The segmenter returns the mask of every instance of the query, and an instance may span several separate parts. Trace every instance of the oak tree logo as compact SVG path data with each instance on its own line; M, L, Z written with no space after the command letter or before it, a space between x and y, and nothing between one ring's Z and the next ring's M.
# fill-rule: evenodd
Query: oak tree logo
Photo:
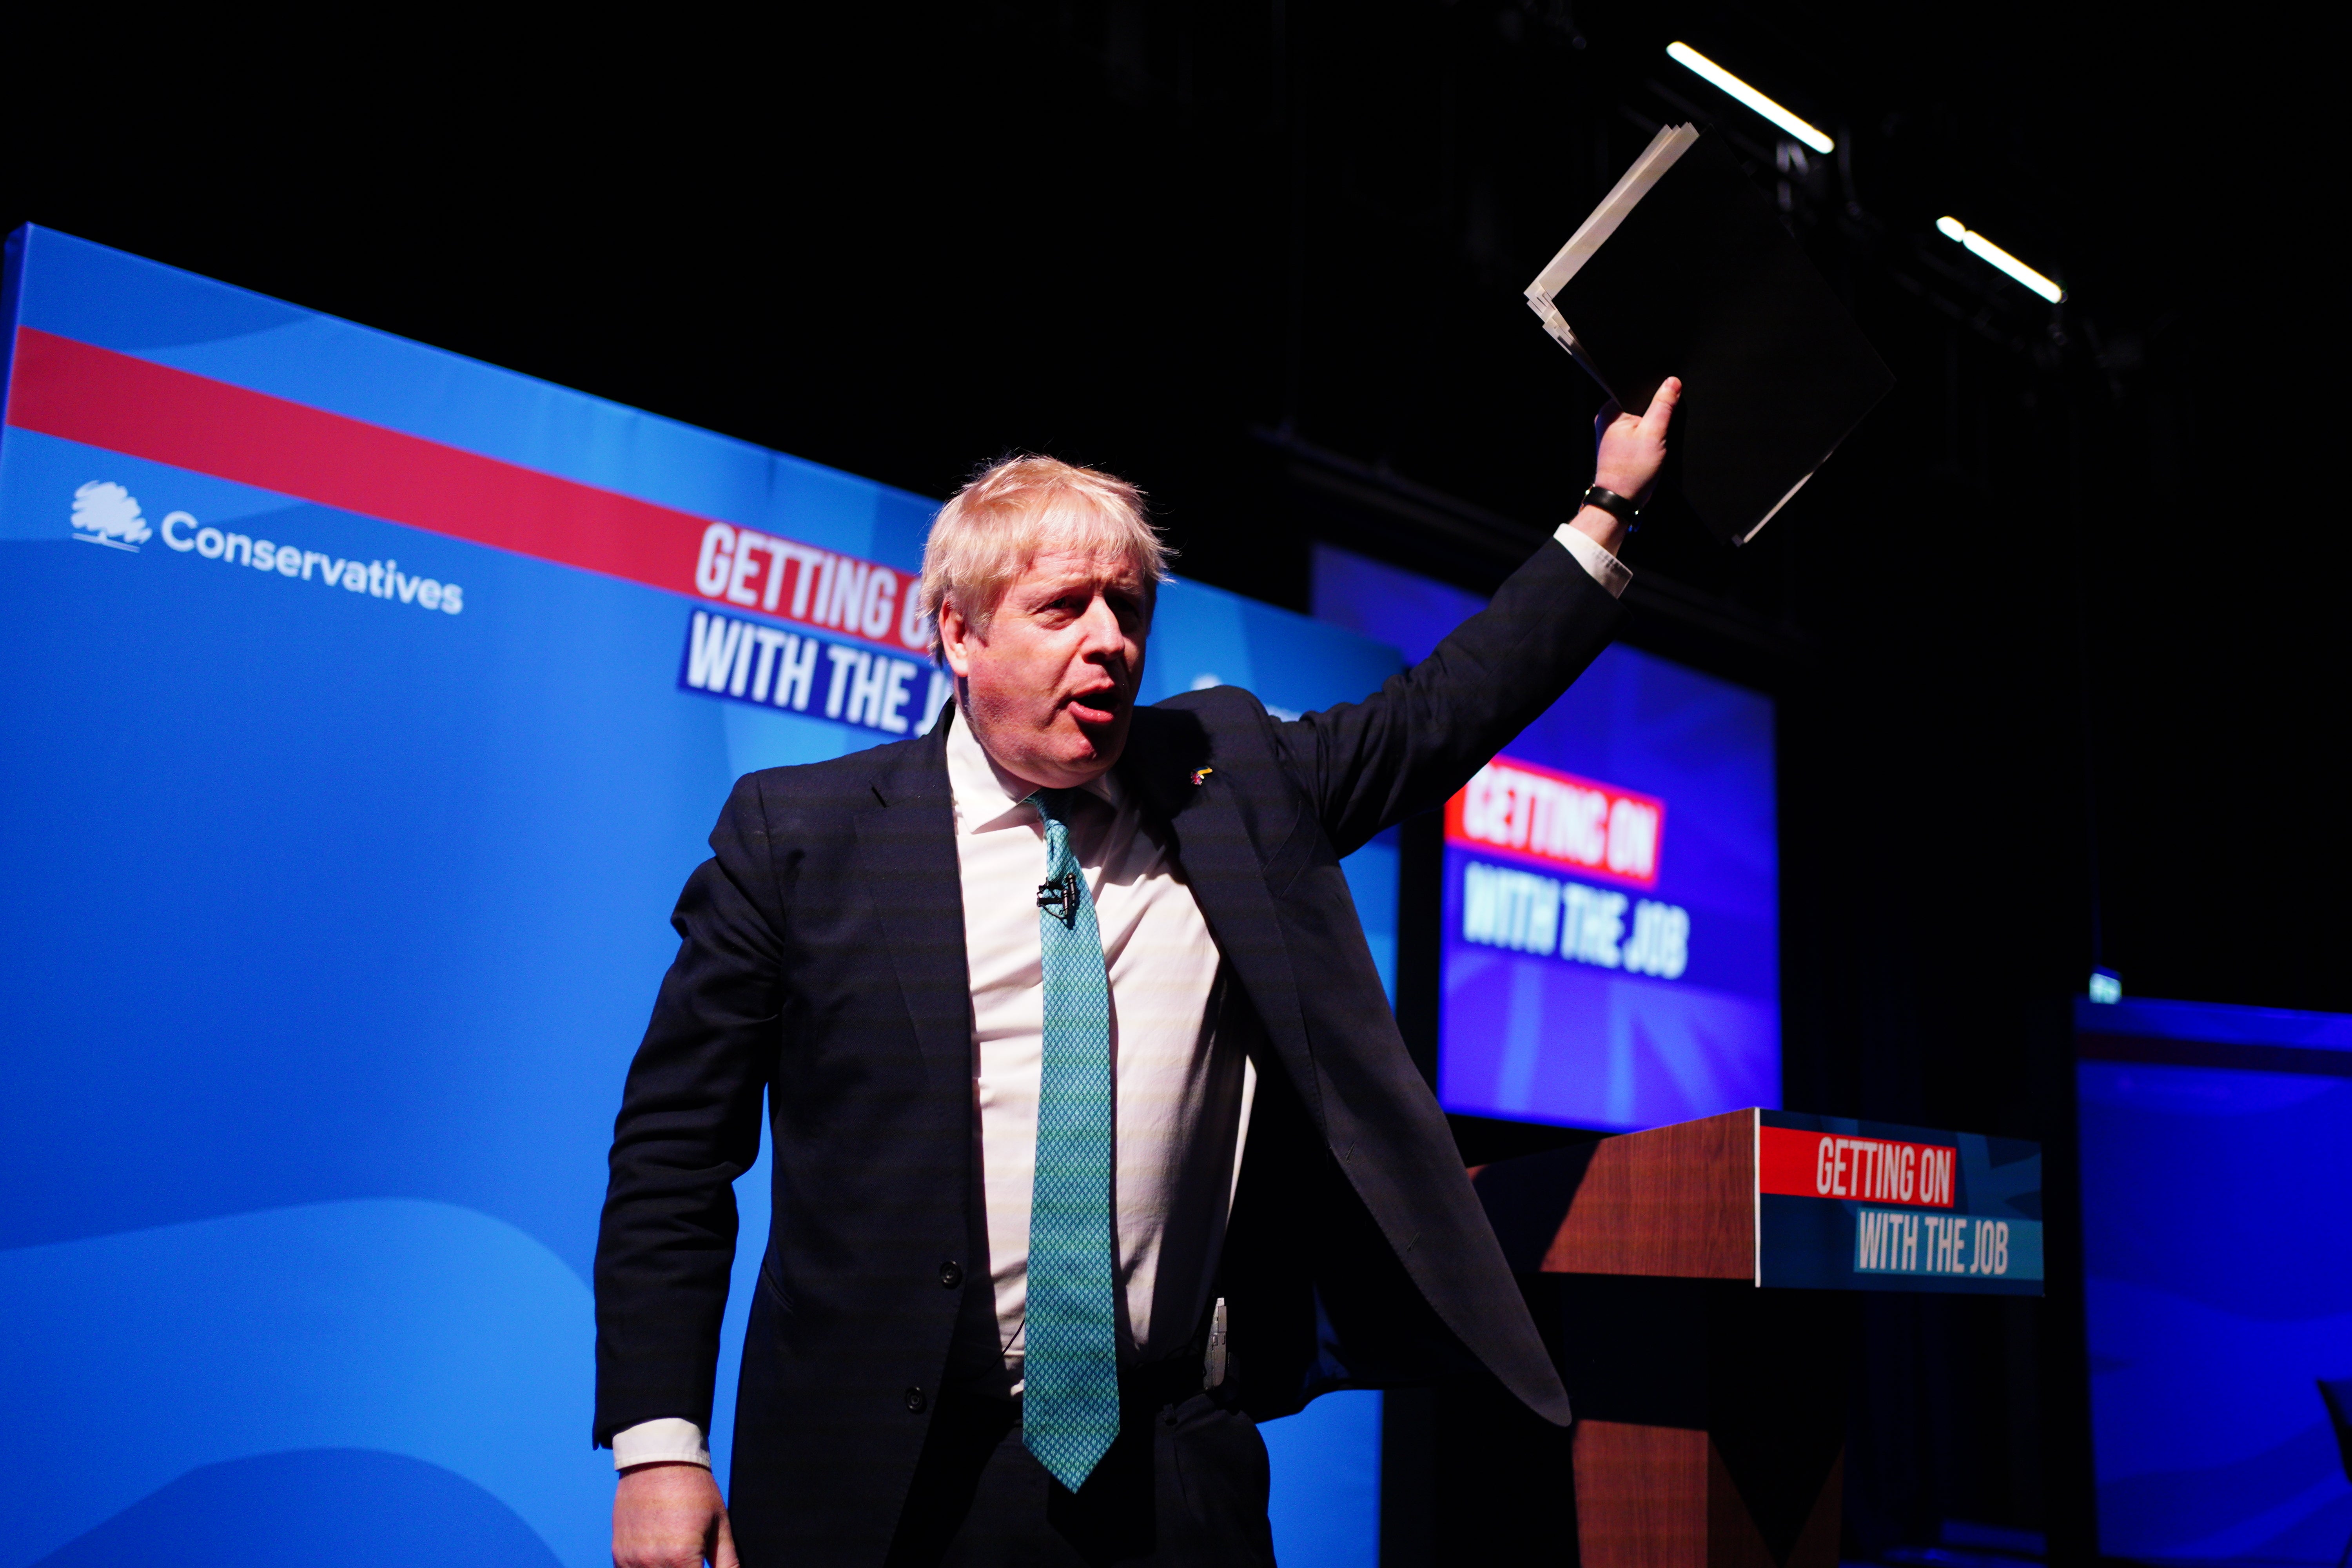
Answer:
M72 508L71 523L78 540L137 553L138 545L152 537L152 531L142 515L139 502L121 485L109 481L90 481L77 488Z

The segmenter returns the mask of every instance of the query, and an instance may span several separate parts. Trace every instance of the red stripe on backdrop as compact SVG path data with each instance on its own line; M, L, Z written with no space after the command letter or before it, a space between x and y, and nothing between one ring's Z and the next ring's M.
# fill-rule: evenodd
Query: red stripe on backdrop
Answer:
M696 564L710 520L68 338L19 326L5 416L11 426L267 489L306 500L698 598ZM867 640L900 647L887 632Z

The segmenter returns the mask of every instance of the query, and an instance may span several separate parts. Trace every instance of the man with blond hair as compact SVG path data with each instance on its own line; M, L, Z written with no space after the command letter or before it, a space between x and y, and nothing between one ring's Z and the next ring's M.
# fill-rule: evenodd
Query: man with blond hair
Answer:
M1328 1388L1486 1378L1562 1425L1568 1400L1466 1179L1439 1108L1400 1039L1338 861L1396 821L1438 805L1559 695L1606 644L1627 574L1615 558L1632 510L1654 484L1679 384L1669 380L1642 417L1604 410L1589 503L1429 658L1360 701L1281 721L1246 692L1223 688L1136 707L1163 550L1131 485L1042 457L1010 459L980 475L940 510L927 544L921 592L955 695L925 737L739 780L672 919L682 941L624 1091L596 1265L598 1440L615 1448L614 1561L624 1568L855 1563L1271 1563L1266 1455L1255 1427ZM741 1362L730 1507L709 1476L706 1440L737 1221L730 1185L758 1157L764 1100L773 1153L773 1215Z

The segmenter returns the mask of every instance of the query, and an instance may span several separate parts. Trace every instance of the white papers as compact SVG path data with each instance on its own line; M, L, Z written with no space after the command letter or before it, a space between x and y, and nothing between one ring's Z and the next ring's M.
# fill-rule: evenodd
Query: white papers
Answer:
M1633 165L1524 292L1540 317L1547 315L1553 297L1614 232L1633 207L1665 172L1699 137L1696 126L1663 126Z
M1529 305L1549 335L1570 353L1607 391L1607 383L1552 301L1556 294L1613 233L1649 189L1699 137L1695 126L1663 126L1647 147L1524 292Z

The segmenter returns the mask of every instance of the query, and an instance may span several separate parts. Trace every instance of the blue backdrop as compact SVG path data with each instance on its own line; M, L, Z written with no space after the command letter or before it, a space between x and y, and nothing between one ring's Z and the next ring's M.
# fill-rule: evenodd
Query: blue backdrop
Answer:
M694 594L482 542L459 524L407 526L250 479L286 453L140 419L127 387L154 366L188 409L331 416L355 443L386 430L509 468L518 485L581 486L911 573L934 502L58 235L28 228L11 239L4 310L11 385L0 463L0 699L11 758L0 779L0 1000L9 1092L0 1100L0 1293L13 1321L0 1346L0 1458L12 1496L0 1564L552 1563L591 1568L607 1562L610 1455L590 1450L591 1255L619 1084L675 941L665 919L732 778L745 770L831 756L887 738L873 728L687 690L679 669ZM1221 679L1296 710L1361 695L1398 666L1391 647L1205 587L1178 583L1161 597L1146 700ZM1372 1563L1377 1554L1378 1396L1341 1394L1269 1428L1285 1562ZM1381 962L1393 971L1395 856L1376 845L1348 867ZM740 1260L714 1446L722 1474L753 1244ZM766 1161L739 1185L748 1237L764 1234ZM381 578L327 592L328 563L384 563ZM95 422L127 432L115 446L71 437ZM82 404L55 365L100 378Z
M2132 999L2114 1005L2077 1002L2085 1294L2101 1552L2111 1557L2155 1561L2336 1563L2352 1538L2352 1489L2315 1382L2352 1374L2352 1016Z

